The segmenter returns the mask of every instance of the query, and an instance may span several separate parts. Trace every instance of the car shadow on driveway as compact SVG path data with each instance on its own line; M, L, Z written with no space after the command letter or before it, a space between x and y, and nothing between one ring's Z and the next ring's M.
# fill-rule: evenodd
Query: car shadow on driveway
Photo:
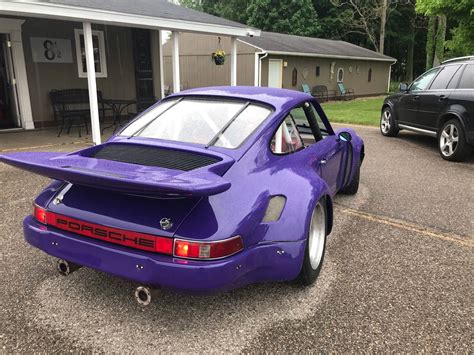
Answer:
M423 135L412 132L406 131L401 131L395 139L397 139L401 141L408 142L420 148L426 149L431 151L439 155L439 151L437 145L437 139L433 137ZM474 154L470 153L472 154L463 162L466 163L474 163Z

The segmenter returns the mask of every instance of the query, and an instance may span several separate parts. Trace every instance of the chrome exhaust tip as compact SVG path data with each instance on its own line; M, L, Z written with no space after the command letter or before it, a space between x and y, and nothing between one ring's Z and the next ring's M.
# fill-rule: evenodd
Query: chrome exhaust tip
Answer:
M144 306L148 306L151 302L154 297L156 297L156 290L153 289L145 286L140 286L138 287L137 287L134 294L136 300L139 305Z
M57 264L57 268L59 272L60 273L65 276L69 276L68 275L82 267L83 266L73 263L69 262L66 260L62 259L58 259Z

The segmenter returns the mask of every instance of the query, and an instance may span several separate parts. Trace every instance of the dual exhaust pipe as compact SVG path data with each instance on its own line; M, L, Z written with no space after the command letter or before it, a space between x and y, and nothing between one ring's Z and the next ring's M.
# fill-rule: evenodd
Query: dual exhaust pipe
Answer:
M145 286L138 286L134 293L135 299L139 305L143 306L147 306L151 303L153 299L158 297L158 290ZM82 267L82 265L76 264L63 259L57 259L57 269L62 275L67 276L76 271Z

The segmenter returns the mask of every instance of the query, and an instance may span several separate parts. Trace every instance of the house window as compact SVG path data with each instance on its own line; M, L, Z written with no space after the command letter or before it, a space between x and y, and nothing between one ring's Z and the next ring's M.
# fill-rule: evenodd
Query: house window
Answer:
M96 73L96 77L101 78L107 77L107 72L106 59L105 48L104 35L103 31L92 31L92 37L95 69ZM75 39L76 51L78 70L78 74L80 78L87 78L87 71L85 51L85 46L84 35L83 30L75 29Z
M319 77L320 75L320 66L316 66L316 76Z
M339 82L343 82L344 76L344 72L343 68L338 68L337 75L337 81Z
M372 68L369 68L368 75L368 82L371 82L372 78Z

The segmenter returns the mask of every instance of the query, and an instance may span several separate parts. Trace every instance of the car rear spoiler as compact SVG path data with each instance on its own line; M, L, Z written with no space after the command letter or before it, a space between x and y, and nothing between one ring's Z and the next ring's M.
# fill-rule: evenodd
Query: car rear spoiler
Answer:
M214 195L228 190L231 184L213 171L219 170L214 167L219 164L229 165L229 161L223 161L204 167L189 171L183 171L153 166L148 166L95 158L83 155L84 150L70 154L54 152L23 152L0 155L0 161L15 167L50 178L76 184L128 193L152 196L172 195L181 196L205 196Z

